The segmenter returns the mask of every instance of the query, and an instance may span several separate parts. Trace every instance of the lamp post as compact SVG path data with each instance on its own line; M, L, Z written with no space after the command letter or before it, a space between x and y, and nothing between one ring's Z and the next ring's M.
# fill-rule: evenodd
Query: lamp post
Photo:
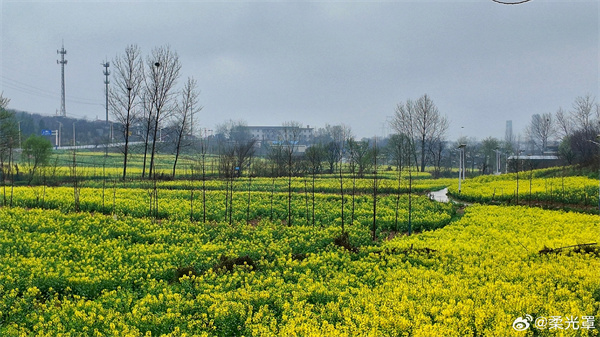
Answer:
M73 147L75 150L76 143L76 139L75 126L76 122L73 122Z
M63 124L60 122L58 122L59 126L58 133L58 139L57 146L60 147L61 145L62 128Z
M532 161L531 154L527 154L530 171L529 178L529 206L531 206L532 190L532 175L533 165Z
M517 150L516 172L516 205L520 204L519 203L519 162L520 158L518 157L525 151L523 150Z
M458 188L458 192L461 193L461 181L464 180L464 173L463 175L464 169L464 149L466 146L466 144L461 144L458 146L459 152L459 169Z
M598 205L599 215L600 213L600 166L599 169L599 188L598 201ZM588 141L600 147L600 143L596 141L590 140ZM600 134L596 136L596 140L599 140L600 142Z
M21 132L21 121L18 121L18 125L19 139L19 149L22 149Z
M496 148L494 151L496 154L496 170L495 174L498 175L502 174L501 173L501 154L500 150Z

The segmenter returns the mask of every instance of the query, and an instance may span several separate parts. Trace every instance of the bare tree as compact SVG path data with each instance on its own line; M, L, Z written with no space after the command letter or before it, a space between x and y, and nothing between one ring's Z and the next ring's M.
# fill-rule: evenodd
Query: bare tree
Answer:
M410 153L410 139L406 135L400 134L393 134L388 141L386 151L388 155L399 171L401 171L408 161L405 154Z
M341 156L342 150L340 146L342 142L331 140L325 146L325 159L328 164L329 168L329 173L334 173L336 164L340 160Z
M217 133L221 142L221 146L225 148L231 148L234 162L232 163L233 167L236 171L236 175L240 176L248 165L251 157L253 156L255 151L256 140L249 132L246 122L242 120L236 121L230 120L217 126Z
M493 168L495 167L496 159L496 152L499 148L501 144L499 140L493 137L488 137L481 142L480 151L482 156L480 169L482 174L489 174L493 173Z
M580 96L576 98L573 104L573 108L570 112L575 128L578 129L587 131L593 128L594 115L598 113L597 112L598 108L595 102L595 98L589 94L584 96Z
M408 136L401 134L393 134L388 141L387 148L388 155L392 157L392 162L396 165L398 176L395 205L395 228L398 229L399 208L399 204L401 188L401 180L403 167L410 164L412 149L412 140Z
M309 163L312 180L312 218L311 216L313 228L315 225L315 184L316 174L322 172L322 162L326 151L324 146L320 143L318 143L309 147L305 152L305 156Z
M192 124L194 115L203 108L198 106L198 101L197 82L192 78L189 77L181 93L181 99L175 109L174 123L176 128L175 151L175 155L172 174L173 179L175 176L177 162L182 148L190 145L190 143L186 141L186 136L189 141L192 131Z
M150 138L153 133L154 119L154 110L149 93L145 90L142 94L142 98L143 112L142 116L144 129L143 131L144 147L143 163L142 172L142 178L144 178L146 173L146 169L148 153L149 148L150 144Z
M294 167L294 163L293 159L296 152L298 148L298 143L300 138L301 126L300 122L292 121L283 123L284 130L281 136L282 138L283 149L285 156L286 160L286 164L288 179L288 226L292 226L291 203L292 196L291 189L291 184Z
M253 137L248 130L247 125L243 124L237 124L231 131L230 135L233 142L234 149L235 153L236 162L236 166L238 173L238 175L242 175L245 170L250 166L251 159L255 152L257 140Z
M113 115L118 123L123 127L124 146L123 151L124 156L123 163L123 174L122 179L125 180L127 171L127 165L129 150L129 142L132 126L139 116L136 115L136 107L140 104L139 100L143 83L144 76L141 52L140 48L136 45L130 45L126 47L124 54L118 56L112 61L116 72L113 76L113 86L110 87L109 94L109 106Z
M555 113L556 133L562 138L568 137L572 134L573 124L566 112L561 106Z
M447 118L441 115L432 100L425 94L416 101L407 100L406 103L399 103L396 109L394 118L390 125L399 133L407 135L421 146L419 147L421 172L425 170L427 151L427 144L435 140L443 138L449 126L449 122ZM415 162L416 160L416 152L415 154Z
M347 141L347 146L349 153L349 158L350 168L353 174L357 174L358 178L363 178L366 172L368 172L373 164L373 158L371 158L373 152L370 146L368 139L359 141L356 141L353 137L349 137Z
M378 185L378 178L377 174L378 164L377 159L380 153L379 149L377 145L377 139L375 137L373 147L370 152L372 154L368 157L372 157L374 169L373 170L373 192L372 196L373 200L373 205L372 228L372 241L376 241L376 230L377 228L376 223L377 207Z
M546 150L549 139L555 135L555 125L553 117L551 113L545 113L541 115L534 114L530 123L526 129L526 133L529 139L535 147L543 153Z
M339 157L338 161L339 165L338 173L339 171L340 191L341 217L341 233L342 237L347 235L345 229L345 217L344 213L345 199L344 192L343 167L343 163L344 151L346 139L352 138L351 130L343 125L340 127L341 134L336 134L334 139L339 142Z
M3 97L3 93L0 93L0 164L0 168L4 171L4 164L12 154L13 150L18 142L18 126L14 113L5 109L10 101L10 99Z
M146 91L151 107L151 111L153 116L152 142L149 172L149 177L152 177L155 163L156 145L158 132L160 124L165 118L169 117L171 110L171 106L175 92L174 87L180 75L181 65L177 53L171 50L169 46L162 46L154 49L147 60Z
M10 99L3 96L3 91L0 95L0 176L3 187L3 205L7 205L6 194L6 181L9 175L11 181L14 181L13 164L13 153L18 141L18 136L19 138L17 123L13 112L6 110ZM11 193L11 205L12 203L12 191Z
M273 178L283 176L286 174L285 168L286 162L283 147L281 144L276 143L268 145L267 157L271 164L271 175Z
M202 191L203 213L203 223L206 223L206 156L209 146L210 138L205 135L201 137L200 148L201 157L202 183Z
M324 129L318 129L316 137L317 141L323 143L326 151L325 156L325 160L329 166L329 173L334 173L336 164L340 161L342 152L341 144L343 144L345 137L349 137L351 135L351 131L349 127L343 124L337 125L331 125L327 124Z
M232 223L233 195L233 183L236 175L235 170L236 161L235 150L232 143L228 143L221 140L219 147L219 167L220 175L224 178L226 183L225 196L225 215L226 219L229 218L229 224Z
M571 130L562 140L559 150L562 158L568 162L572 162L578 164L589 165L596 161L593 159L596 148L593 143L596 138L599 131L600 113L600 107L595 101L595 97L588 94L576 98L573 104L573 109L569 112L571 123Z
M597 158L595 156L598 150L596 145L592 142L600 130L592 128L588 130L580 129L574 131L572 135L568 138L566 143L570 146L570 153L563 150L564 159L571 159L575 164L592 165L597 162ZM567 157L572 156L572 159Z
M446 148L446 141L441 138L437 137L430 140L427 144L427 150L429 154L432 163L434 167L434 177L439 177L441 173L442 162Z

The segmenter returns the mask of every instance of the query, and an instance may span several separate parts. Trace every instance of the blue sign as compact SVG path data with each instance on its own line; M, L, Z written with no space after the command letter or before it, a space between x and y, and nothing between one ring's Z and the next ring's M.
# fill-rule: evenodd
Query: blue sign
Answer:
M50 136L52 135L52 131L47 129L42 129L41 134L43 136Z

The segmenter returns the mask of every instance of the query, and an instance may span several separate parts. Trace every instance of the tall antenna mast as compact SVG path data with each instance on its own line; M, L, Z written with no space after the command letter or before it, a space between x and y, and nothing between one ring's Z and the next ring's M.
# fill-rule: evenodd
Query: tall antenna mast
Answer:
M108 76L109 78L110 73L108 69L110 65L109 62L106 62L101 65L106 69L102 72L105 76L105 81L104 81L106 88L105 86L106 100L106 122L108 125L109 120L108 117L108 95L109 93L108 86L110 82Z
M67 60L65 60L65 56L67 52L64 48L64 41L61 50L57 50L57 54L61 54L61 60L57 60L57 64L61 64L61 76L62 84L61 89L62 87L61 96L61 104L60 115L62 116L66 116L65 99L65 84L64 67L66 63L67 65Z
M106 121L107 129L109 124L108 109L109 83L109 78L110 73L108 69L110 65L109 62L106 62L101 64L106 69L102 72L105 76L105 82L104 80L105 85L106 103ZM107 138L107 144L105 150L105 156L107 155L108 151L108 144L113 135L109 134Z

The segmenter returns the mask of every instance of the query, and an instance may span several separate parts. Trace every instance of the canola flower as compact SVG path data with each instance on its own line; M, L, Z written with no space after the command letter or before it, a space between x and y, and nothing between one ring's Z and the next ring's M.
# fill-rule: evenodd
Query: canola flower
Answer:
M254 190L250 192L250 199L247 191L235 191L228 197L224 190L207 191L204 200L201 191L157 189L158 204L152 198L152 189L113 188L103 189L84 187L79 190L79 209L83 211L144 217L152 216L179 220L190 219L202 221L206 215L206 221L227 221L230 212L232 221L241 222L269 219L276 221L287 221L287 193L275 193ZM75 209L72 187L54 187L34 186L32 187L15 187L12 200L14 206L25 207L39 207L69 212ZM419 231L439 228L449 223L455 211L453 205L436 203L423 196L413 196L411 218L413 230ZM383 194L378 197L379 208L376 215L380 230L408 231L408 196L402 195L398 201L395 195ZM316 193L315 198L315 207L314 222L316 226L328 226L333 223L341 223L341 196L334 194ZM308 225L313 223L312 204L312 196L304 193L294 193L292 200L292 215L294 223ZM354 222L369 227L372 222L372 195L356 195L354 205ZM351 196L344 196L345 222L352 223ZM156 214L148 205L158 205ZM396 204L398 204L398 216L396 220ZM206 200L206 207L201 203Z
M183 220L170 219L155 223L148 219L120 216L116 219L99 214L67 214L52 210L0 208L0 335L15 336L91 335L96 336L523 336L598 336L598 329L540 329L533 327L520 333L511 326L516 318L531 315L535 317L600 316L599 252L567 249L544 255L541 250L599 241L600 226L597 216L513 206L471 206L461 219L443 228L373 244L368 229L357 225L348 228L352 243L361 249L353 253L331 243L339 233L339 227L284 226L264 220L255 225L214 223L204 225ZM212 269L222 256L250 256L256 267L237 265L230 271ZM176 270L181 267L191 267L188 272L175 280Z
M518 190L519 203L530 202L546 202L585 206L598 206L598 180L580 176L555 177L547 178L535 178L529 179L529 172L521 172L519 177ZM448 190L450 195L463 201L484 203L495 202L517 203L517 182L515 173L498 177L484 176L465 180L462 184L460 193L458 193L458 185L455 180Z

